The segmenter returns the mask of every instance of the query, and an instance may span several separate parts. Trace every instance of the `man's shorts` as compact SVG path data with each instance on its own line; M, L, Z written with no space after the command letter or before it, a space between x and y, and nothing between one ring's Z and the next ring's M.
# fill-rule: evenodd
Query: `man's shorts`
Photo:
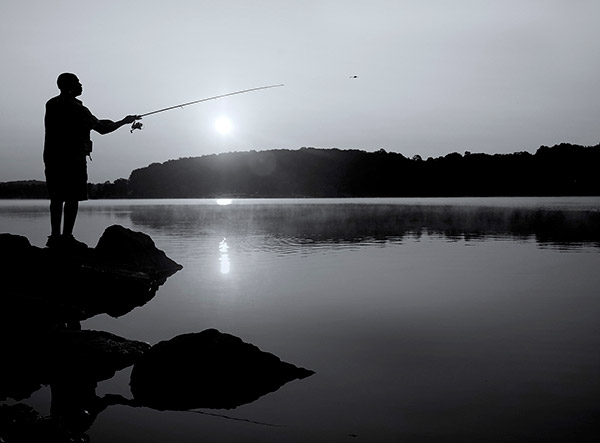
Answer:
M87 163L84 156L83 159L78 159L77 161L73 161L55 164L51 164L46 163L45 172L48 194L50 200L70 201L81 201L88 200L88 188Z

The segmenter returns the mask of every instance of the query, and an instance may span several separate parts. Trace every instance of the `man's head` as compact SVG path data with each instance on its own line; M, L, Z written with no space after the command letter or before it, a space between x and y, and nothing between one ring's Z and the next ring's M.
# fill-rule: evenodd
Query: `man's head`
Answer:
M58 88L60 89L61 93L76 97L82 94L83 89L81 84L78 78L75 74L69 73L63 73L58 76L57 81Z

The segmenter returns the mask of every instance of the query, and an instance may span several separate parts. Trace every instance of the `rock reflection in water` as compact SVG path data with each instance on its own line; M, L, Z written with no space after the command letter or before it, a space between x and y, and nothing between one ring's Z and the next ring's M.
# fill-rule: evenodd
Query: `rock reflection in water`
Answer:
M50 417L43 417L36 411L21 404L10 406L4 405L0 411L0 436L8 441L54 441L58 442L87 441L85 435L99 413L114 404L128 404L128 400L118 395L96 396L97 382L112 378L116 372L132 365L150 346L146 343L130 340L102 331L76 331L62 330L40 331L36 334L21 333L12 335L3 328L2 333L3 364L0 380L0 400L12 399L20 401L28 398L44 385L50 386L51 394Z

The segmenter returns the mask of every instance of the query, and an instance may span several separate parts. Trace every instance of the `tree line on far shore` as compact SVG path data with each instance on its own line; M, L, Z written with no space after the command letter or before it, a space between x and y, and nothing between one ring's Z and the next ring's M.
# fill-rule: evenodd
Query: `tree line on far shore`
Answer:
M542 146L534 154L523 152L505 154L463 153L451 153L441 157L424 159L417 155L410 159L397 152L306 148L224 153L172 160L134 170L128 179L89 185L89 198L213 198L222 197L255 198L286 197L291 198L318 197L444 197L467 196L535 196L600 195L600 144L587 147L564 143L552 147ZM0 198L46 198L45 182L40 181L0 182Z

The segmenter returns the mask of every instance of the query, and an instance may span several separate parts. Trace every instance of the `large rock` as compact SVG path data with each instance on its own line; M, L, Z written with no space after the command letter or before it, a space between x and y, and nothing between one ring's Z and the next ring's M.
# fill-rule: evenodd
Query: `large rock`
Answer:
M306 378L315 372L281 361L276 355L262 351L257 347L229 334L222 333L214 329L209 329L202 332L179 335L167 341L159 342L146 352L134 366L131 375L130 386L136 402L149 407L164 410L185 410L199 408L219 408L230 409L253 401L266 394L277 390L289 381Z
M119 225L113 225L106 229L96 245L95 250L97 257L101 260L129 269L142 270L148 272L163 274L168 274L173 273L183 268L171 259L162 251L157 249L151 237L143 233L134 231Z
M6 233L0 233L0 244L2 247L0 254L2 255L3 259L8 260L12 257L17 256L26 251L32 246L28 239L23 236Z

